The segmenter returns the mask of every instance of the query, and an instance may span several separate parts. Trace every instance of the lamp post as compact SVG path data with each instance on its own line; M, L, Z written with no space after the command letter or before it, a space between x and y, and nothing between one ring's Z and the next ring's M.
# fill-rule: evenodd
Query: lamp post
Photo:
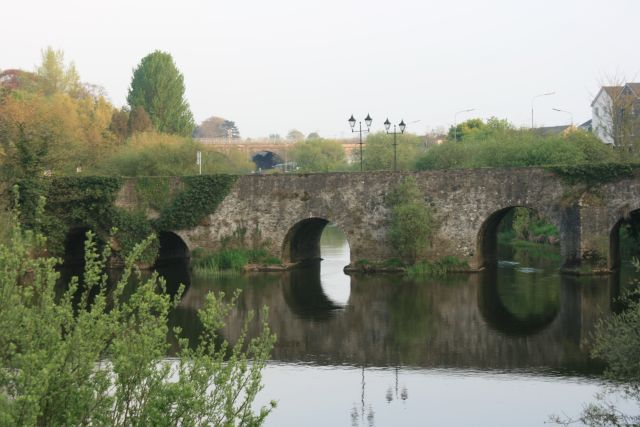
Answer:
M457 141L457 115L462 113L466 113L471 112L476 110L474 109L467 109L456 112L454 115L454 141Z
M549 92L537 95L533 97L532 96L531 105L531 129L534 129L534 103L535 99L540 97L554 95L555 93L555 91L551 92Z
M361 125L361 121L358 121L359 129L355 131L355 126L356 120L352 114L348 121L351 127L352 133L359 133L360 157L360 167L361 173L363 170L363 157L362 144L363 146L362 137L363 132L367 133L370 132L370 128L372 121L372 119L368 113L364 121L368 129L363 130Z
M571 126L573 126L573 114L571 112L564 110L556 108L552 108L553 111L561 112L564 113L569 114L571 122Z
M396 152L397 144L397 138L396 140L398 134L403 134L406 127L406 125L402 119L398 125L400 132L396 132L396 124L393 125L393 132L389 132L390 124L388 117L384 123L384 126L387 134L393 134L393 146L394 152L393 169L394 173L397 169L397 156Z

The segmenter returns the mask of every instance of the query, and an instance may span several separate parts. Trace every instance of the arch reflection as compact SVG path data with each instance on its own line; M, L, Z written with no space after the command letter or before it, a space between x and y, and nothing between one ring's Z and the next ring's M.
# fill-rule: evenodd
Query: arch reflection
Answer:
M478 293L478 306L484 320L494 329L508 335L519 336L526 336L536 334L551 325L559 313L561 304L560 287L557 280L549 280L549 277L524 273L514 269L498 268L493 267L480 273L480 289Z

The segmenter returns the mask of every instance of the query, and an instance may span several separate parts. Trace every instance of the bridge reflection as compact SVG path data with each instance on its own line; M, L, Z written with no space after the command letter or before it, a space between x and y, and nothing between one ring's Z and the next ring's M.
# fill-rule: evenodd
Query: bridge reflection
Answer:
M500 270L481 274L452 276L445 280L407 281L397 276L351 276L350 281L350 295L347 305L336 304L323 292L318 265L278 275L261 275L210 282L194 278L173 318L191 338L195 339L200 329L196 313L207 292L239 288L243 290L237 309L233 312L223 333L232 339L238 335L249 310L259 313L262 305L270 307L269 322L279 339L273 352L274 360L377 366L390 366L398 364L421 367L458 367L503 369L544 367L556 370L582 372L597 368L589 359L586 341L598 318L611 310L610 302L616 290L613 277L592 277L585 280L572 277L554 276L555 284L548 285L545 297L506 301L500 283L507 278ZM260 318L250 328L250 333L258 333Z

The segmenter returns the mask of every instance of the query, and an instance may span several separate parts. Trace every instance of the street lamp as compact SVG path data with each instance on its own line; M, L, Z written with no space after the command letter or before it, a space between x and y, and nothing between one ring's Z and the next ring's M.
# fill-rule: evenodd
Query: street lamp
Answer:
M471 112L476 110L474 109L465 109L467 110L462 110L455 113L454 116L454 141L457 141L457 115L462 113L466 113Z
M553 112L554 111L565 113L570 115L571 125L572 127L573 125L573 114L571 112L564 110L556 108L552 108Z
M531 107L531 129L534 129L534 102L536 98L546 96L554 95L555 93L555 91L551 92L550 92L537 95L533 97L532 96Z
M363 170L363 166L362 135L363 132L367 133L370 132L370 128L372 121L372 119L368 113L366 117L365 122L367 129L363 130L361 125L361 121L358 121L359 129L355 130L355 126L356 120L352 114L348 121L351 127L352 133L359 133L360 157L360 167L361 173Z
M406 125L402 119L398 125L400 132L396 132L396 124L393 125L393 132L389 132L390 124L388 117L384 123L384 126L387 134L392 134L393 136L394 159L393 162L393 171L395 172L397 169L397 157L396 153L397 143L397 138L396 140L398 134L403 134L405 130Z

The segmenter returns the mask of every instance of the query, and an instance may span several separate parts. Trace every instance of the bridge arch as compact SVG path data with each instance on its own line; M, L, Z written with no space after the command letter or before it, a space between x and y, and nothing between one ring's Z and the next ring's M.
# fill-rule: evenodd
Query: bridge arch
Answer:
M335 223L345 236L349 242L349 235L345 232L344 228L334 222L322 217L310 217L299 221L289 228L284 238L282 245L282 258L284 262L293 263L316 260L321 260L320 241L324 230L327 225L331 223Z
M63 261L65 265L71 266L75 266L84 264L85 246L86 236L89 231L93 231L89 226L81 225L71 227L68 231L63 244L64 248L64 252ZM94 238L98 246L98 251L104 246L105 242L96 235Z
M561 235L561 226L560 221L556 217L534 207L520 204L521 205L514 205L502 208L492 212L484 221L480 227L477 234L476 247L476 264L479 269L495 266L498 260L498 233L500 225L505 217L516 208L524 208L531 212L541 215L544 220L552 224ZM558 242L561 246L563 245L562 238Z
M251 154L251 160L256 166L256 170L265 170L272 169L278 164L283 164L284 161L280 154L274 151L270 150L262 150Z
M160 232L158 236L159 244L158 254L155 262L155 266L160 266L179 262L183 262L190 259L190 250L188 245L182 238L182 237L175 233L170 231L163 231L165 232Z
M609 251L607 263L610 270L619 270L621 266L623 257L623 252L621 246L621 233L624 227L626 228L628 233L626 237L631 240L636 244L640 243L640 208L635 208L637 209L629 210L616 219L611 229L609 237Z

